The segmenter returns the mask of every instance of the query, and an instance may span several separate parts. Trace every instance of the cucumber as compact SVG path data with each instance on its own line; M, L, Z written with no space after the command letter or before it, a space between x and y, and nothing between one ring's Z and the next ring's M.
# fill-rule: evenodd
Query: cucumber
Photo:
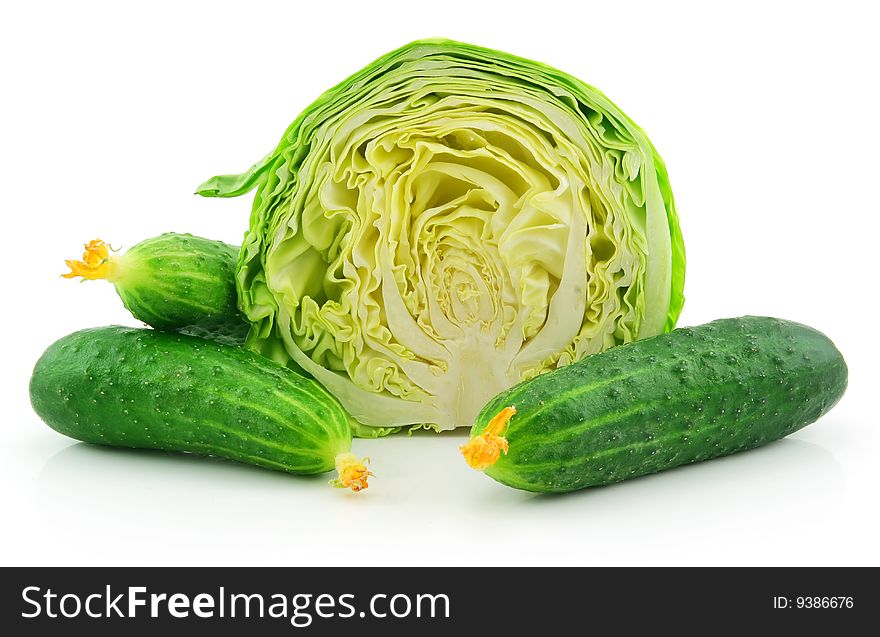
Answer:
M194 337L151 330L115 326L83 330L64 337L51 345L37 362L29 385L33 409L52 429L83 442L122 447L156 449L217 456L262 467L298 474L319 474L337 467L341 476L332 484L360 490L367 487L368 470L350 453L351 439L348 417L338 402L320 384L243 348L215 343Z
M847 387L847 367L841 354L825 335L804 325L764 316L720 320L616 347L525 382L500 394L484 407L472 429L470 441L461 450L469 464L505 485L534 492L565 492L607 484L757 447L781 438L817 420L837 403Z
M244 341L250 326L238 311L234 273L240 248L228 244L187 234L167 233L138 243L122 255L112 254L108 245L99 239L87 243L82 261L66 261L72 272L62 275L68 278L105 279L113 283L124 305L135 318L157 329L178 332L211 339L222 343L241 345Z

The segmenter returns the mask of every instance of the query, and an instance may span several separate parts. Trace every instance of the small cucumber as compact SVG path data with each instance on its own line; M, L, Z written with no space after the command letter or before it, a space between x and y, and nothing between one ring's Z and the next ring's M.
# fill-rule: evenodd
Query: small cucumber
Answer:
M218 456L271 469L300 474L317 474L337 468L341 476L332 484L357 490L366 489L369 472L350 451L351 437L348 417L338 402L320 384L245 349L188 336L149 330L114 326L78 331L53 343L37 362L30 383L30 398L36 413L54 430L83 442L123 447L157 449Z
M112 254L108 245L99 239L86 244L82 261L66 261L72 272L62 275L67 278L104 279L113 283L123 303L135 318L157 329L199 336L227 344L243 344L250 326L238 311L234 273L239 251L236 246L187 234L166 233L137 244L122 255Z
M462 451L468 463L505 485L534 492L566 492L615 482L756 447L781 438L817 420L837 403L847 387L847 364L832 342L817 330L792 322L762 316L720 320L616 347L515 386L491 400L481 412Z

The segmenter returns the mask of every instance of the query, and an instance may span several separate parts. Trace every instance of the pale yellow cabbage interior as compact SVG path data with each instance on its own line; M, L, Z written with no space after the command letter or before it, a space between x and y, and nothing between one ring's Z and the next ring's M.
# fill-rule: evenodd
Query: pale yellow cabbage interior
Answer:
M669 299L669 235L649 148L634 141L625 124L589 120L561 100L548 99L546 90L474 65L470 69L415 59L405 61L390 80L363 87L355 103L317 115L308 142L309 150L294 175L279 176L297 186L285 189L263 238L265 283L274 301L274 326L289 356L328 388L359 421L371 425L430 424L442 429L471 425L480 408L496 393L526 378L620 343L661 332ZM646 281L649 252L661 260L654 266L656 281Z

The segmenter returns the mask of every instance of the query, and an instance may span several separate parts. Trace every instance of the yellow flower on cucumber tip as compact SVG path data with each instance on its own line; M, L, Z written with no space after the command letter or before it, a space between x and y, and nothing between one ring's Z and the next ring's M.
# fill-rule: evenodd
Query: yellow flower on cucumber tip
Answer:
M111 247L100 239L94 239L85 245L82 260L65 260L66 265L70 268L70 272L60 275L65 278L81 277L85 280L92 280L103 279L112 280L115 270L114 258L110 256Z
M335 479L330 481L331 486L338 488L349 488L355 492L359 492L368 488L368 479L375 475L364 466L369 462L369 458L360 459L352 453L348 452L340 454L336 457L335 463L339 476Z
M509 444L506 438L502 435L513 415L517 414L515 406L510 406L504 408L492 418L482 433L474 437L467 443L460 446L460 450L468 465L477 470L483 470L490 467L496 463L502 454L508 454Z

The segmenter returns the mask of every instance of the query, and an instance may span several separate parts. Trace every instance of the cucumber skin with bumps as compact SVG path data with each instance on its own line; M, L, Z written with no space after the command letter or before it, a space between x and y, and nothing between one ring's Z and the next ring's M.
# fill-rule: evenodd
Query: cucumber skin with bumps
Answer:
M238 311L235 281L235 269L240 249L236 246L187 234L167 233L137 243L121 257L122 275L115 284L116 290L126 308L139 320L157 329L177 332L210 339L221 343L239 345L244 343L250 325Z
M336 454L350 450L351 437L347 416L340 404L317 383L243 348L214 343L190 336L115 326L83 330L62 338L50 346L36 364L30 383L30 399L37 414L54 430L81 441L112 446L180 451L221 457L290 473L315 474L333 470Z
M817 420L837 403L847 386L847 367L841 354L825 335L804 325L773 318L747 317L724 319L620 346L517 385L493 399L480 413L470 435L480 434L492 416L510 404L517 409L505 432L510 451L485 471L490 477L508 486L535 492L565 492L607 484L757 447L781 438Z

